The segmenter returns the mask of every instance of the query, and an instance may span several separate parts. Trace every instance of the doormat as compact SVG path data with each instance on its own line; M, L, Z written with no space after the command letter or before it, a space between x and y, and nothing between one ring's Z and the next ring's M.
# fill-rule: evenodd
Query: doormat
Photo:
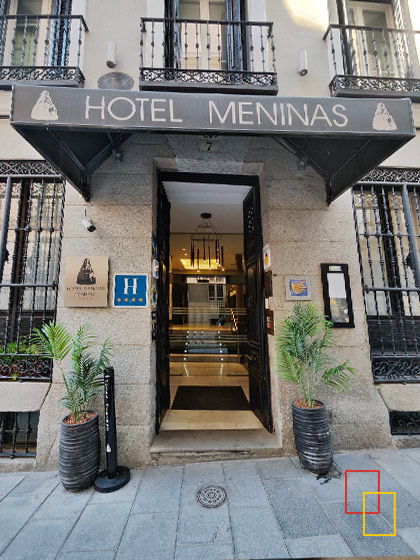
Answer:
M250 410L249 404L242 387L230 386L219 387L209 386L179 386L178 388L171 408L174 410Z

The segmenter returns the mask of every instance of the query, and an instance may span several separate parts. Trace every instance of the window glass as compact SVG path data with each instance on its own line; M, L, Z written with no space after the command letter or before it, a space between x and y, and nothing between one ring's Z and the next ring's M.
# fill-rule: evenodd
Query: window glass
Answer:
M209 11L210 19L213 20L225 20L226 18L226 14L225 5L224 1L210 0L209 7Z
M33 15L37 15L41 14L42 6L42 0L19 0L17 6L17 14Z
M387 20L386 13L381 11L375 10L376 11L370 10L363 10L363 19L364 25L371 27L387 28L388 26Z
M179 17L182 19L200 19L200 0L180 0L179 7Z

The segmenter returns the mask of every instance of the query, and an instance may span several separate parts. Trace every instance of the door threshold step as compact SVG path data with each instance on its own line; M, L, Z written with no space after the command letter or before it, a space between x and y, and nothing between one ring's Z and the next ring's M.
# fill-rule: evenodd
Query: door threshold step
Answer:
M197 462L254 458L278 457L283 455L279 440L276 435L268 432L264 429L251 429L247 430L177 430L162 432L156 436L150 451L151 461L156 465L189 463Z

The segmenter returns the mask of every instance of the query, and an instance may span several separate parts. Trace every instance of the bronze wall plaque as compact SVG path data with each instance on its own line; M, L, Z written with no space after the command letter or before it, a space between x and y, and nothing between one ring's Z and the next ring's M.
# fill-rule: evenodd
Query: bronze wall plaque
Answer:
M108 257L104 256L66 256L64 299L64 306L69 307L108 307Z
M111 72L101 76L98 80L98 88L101 89L131 90L134 86L134 82L133 78L129 75L125 73L117 72Z

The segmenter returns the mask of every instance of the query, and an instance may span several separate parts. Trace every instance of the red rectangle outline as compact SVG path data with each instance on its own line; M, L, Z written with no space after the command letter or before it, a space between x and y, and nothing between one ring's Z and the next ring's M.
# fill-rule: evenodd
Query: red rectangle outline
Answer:
M347 511L347 482L348 484L347 477L347 473L350 472L360 472L358 473L367 472L377 472L378 474L378 492L380 492L380 470L345 470L345 513L348 514L358 514L363 515L363 512L351 512ZM378 494L378 511L376 512L365 512L365 514L380 514L380 494Z

